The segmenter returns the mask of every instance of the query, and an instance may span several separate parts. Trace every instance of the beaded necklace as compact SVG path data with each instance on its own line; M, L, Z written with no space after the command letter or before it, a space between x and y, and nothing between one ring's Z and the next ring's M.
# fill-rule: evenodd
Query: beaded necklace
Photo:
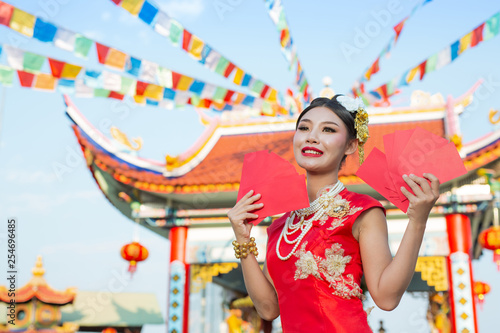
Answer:
M289 259L294 253L304 237L312 227L313 221L323 219L327 213L331 199L338 195L344 188L343 183L339 180L328 192L320 196L311 203L310 207L305 208L294 211L293 210L287 219L277 242L276 251L278 258L284 261ZM295 244L292 250L288 255L284 256L281 255L279 249L282 238L289 245ZM298 232L300 229L300 234L293 240L288 239L288 237ZM311 215L313 216L305 220L305 217ZM296 217L298 217L297 222L294 223Z

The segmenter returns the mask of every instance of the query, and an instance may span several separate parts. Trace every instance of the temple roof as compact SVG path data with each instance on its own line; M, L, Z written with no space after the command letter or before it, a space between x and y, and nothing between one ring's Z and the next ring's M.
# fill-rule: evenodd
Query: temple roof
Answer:
M24 286L15 292L16 298L16 303L23 303L28 302L34 298L35 298L45 303L50 304L65 305L73 302L76 294L76 288L69 288L65 291L58 291L51 288L47 283L43 276L45 272L42 262L42 257L38 256L35 267L32 269L33 275L32 279ZM10 303L9 290L6 286L0 286L0 302Z

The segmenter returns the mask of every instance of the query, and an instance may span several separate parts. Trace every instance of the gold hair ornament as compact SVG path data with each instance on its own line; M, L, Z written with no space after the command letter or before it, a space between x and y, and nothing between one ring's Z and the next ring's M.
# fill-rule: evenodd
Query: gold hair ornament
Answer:
M355 114L355 127L357 134L359 159L361 165L364 161L364 145L369 138L368 121L369 123L368 115L365 109L365 106L361 98L354 99L348 96L338 96L336 100L348 111Z

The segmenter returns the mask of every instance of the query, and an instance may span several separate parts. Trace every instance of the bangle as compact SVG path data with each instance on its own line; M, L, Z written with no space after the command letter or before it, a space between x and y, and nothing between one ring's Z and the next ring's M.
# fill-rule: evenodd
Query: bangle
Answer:
M252 237L251 236L250 241L251 242L239 244L235 239L232 243L234 247L235 253L235 257L238 259L247 257L249 253L252 253L256 258L258 255L258 251L256 246L255 239L256 238Z

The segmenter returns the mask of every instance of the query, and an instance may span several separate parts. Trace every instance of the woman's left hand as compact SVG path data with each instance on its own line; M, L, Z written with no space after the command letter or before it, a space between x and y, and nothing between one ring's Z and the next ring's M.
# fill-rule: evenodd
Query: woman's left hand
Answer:
M439 187L440 183L437 177L429 173L423 173L424 178L416 176L412 174L403 176L403 178L413 192L408 191L405 187L401 187L401 191L408 199L410 203L407 213L410 220L417 221L425 224L432 208L439 197ZM429 185L428 179L430 183Z

